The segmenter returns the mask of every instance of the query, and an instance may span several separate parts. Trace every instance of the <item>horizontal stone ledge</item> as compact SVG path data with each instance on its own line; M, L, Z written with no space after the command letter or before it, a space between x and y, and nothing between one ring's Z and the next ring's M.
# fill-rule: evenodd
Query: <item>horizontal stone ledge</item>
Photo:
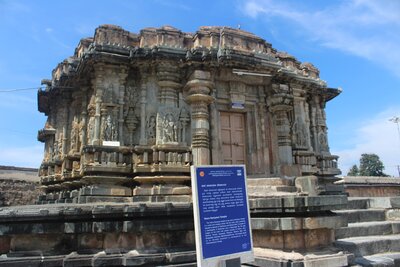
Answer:
M15 255L14 257L8 257L0 258L0 266L22 266L26 265L33 266L63 266L67 267L78 266L140 266L144 265L149 266L154 266L160 264L164 266L175 266L175 264L181 264L185 263L185 266L196 267L196 254L195 250L180 250L176 249L169 252L147 251L142 251L134 250L123 253L119 252L102 251L95 253L81 254L74 252L66 255L46 256L42 255L32 256Z
M290 209L302 211L313 210L328 210L336 206L347 205L347 196L341 195L330 195L328 196L285 196L273 198L267 198L249 199L249 205L251 210L262 209Z
M188 231L194 230L193 217L184 217L176 216L172 218L159 218L154 220L150 220L146 218L140 218L125 220L114 221L110 220L106 221L93 221L71 222L60 222L56 221L52 222L45 222L47 221L33 223L29 222L24 222L12 224L8 223L0 224L0 236L20 235L31 234L29 235L58 234L74 234L97 233L133 233L151 231Z
M399 185L400 187L400 178L377 177L367 176L346 176L348 177L343 177L343 179L336 183L342 183L346 185L356 184L360 184L371 185L371 184L376 185L386 185L384 184L391 185Z
M320 228L336 229L347 225L347 221L340 216L331 216L310 217L298 218L294 217L280 218L251 218L251 225L253 230L274 230L287 231L291 230L314 229L322 229Z
M119 219L129 217L142 217L173 216L177 214L181 214L192 215L192 203L184 202L179 203L163 202L157 203L126 203L104 204L93 203L79 204L72 203L64 204L33 205L5 207L0 208L0 223L26 221L60 220L61 219L65 221L78 219L78 220L113 217Z

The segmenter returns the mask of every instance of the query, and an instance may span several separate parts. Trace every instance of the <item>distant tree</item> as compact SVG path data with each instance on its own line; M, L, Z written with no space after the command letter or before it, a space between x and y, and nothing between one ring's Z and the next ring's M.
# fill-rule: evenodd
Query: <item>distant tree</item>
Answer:
M355 163L349 171L347 175L348 176L359 176L359 170L356 164Z
M383 174L384 166L378 155L374 154L362 154L360 160L359 175L362 176L389 176L384 173Z

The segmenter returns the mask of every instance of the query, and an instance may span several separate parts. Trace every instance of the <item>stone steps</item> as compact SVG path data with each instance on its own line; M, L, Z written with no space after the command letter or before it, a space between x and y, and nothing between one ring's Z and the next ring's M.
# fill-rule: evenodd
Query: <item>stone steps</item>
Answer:
M382 253L395 252L400 251L400 234L395 234L391 235L382 235L370 236L354 237L339 239L334 243L336 247L348 252L353 253L356 258Z
M381 254L377 254L370 256L360 257L355 259L356 266L376 267L387 266L392 266L397 267L395 266L400 266L400 253L383 253Z
M348 225L335 230L335 236L337 240L334 243L337 248L355 255L349 259L350 266L400 266L400 219L399 212L400 197L353 197L348 199L348 203L342 209L334 211L337 215L341 215L348 223Z
M361 236L382 235L387 235L400 233L400 222L394 221L376 221L374 222L367 222L353 223L349 223L347 227L341 227L335 231L335 235L336 239L341 239L345 238Z
M378 208L393 209L399 209L400 207L400 197L348 197L348 202L346 206L345 206L341 208L347 210L360 209Z
M364 210L337 210L334 212L346 218L348 223L366 222L381 221L385 221L386 218L385 209L368 209Z

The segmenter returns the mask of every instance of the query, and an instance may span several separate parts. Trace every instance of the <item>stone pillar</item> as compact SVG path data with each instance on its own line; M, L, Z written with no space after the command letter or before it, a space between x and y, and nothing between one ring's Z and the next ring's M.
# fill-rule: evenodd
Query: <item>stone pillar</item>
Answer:
M178 107L178 89L182 87L180 80L180 75L179 70L177 66L166 63L167 64L161 64L157 68L158 85L160 86L159 97L161 105L173 107Z
M71 95L70 93L66 92L65 91L63 95L64 103L64 120L62 123L62 135L63 133L62 140L62 149L61 153L62 155L62 159L67 153L67 144L68 138L70 135L68 132L69 129L68 124L69 126L70 109L70 105L72 100Z
M142 73L142 81L140 95L140 102L141 116L140 121L141 125L140 132L140 139L139 141L140 145L145 145L147 144L146 131L146 109L147 99L146 101L147 93L147 76L144 72L149 70L144 70Z
M87 94L88 88L85 86L84 85L81 89L82 93L82 103L81 122L81 127L80 125L81 131L80 130L81 138L81 145L79 151L82 151L83 145L84 147L87 143L87 132L86 134L87 128L87 101Z
M293 164L292 147L292 143L290 129L290 123L288 115L293 108L293 96L289 94L288 90L286 85L273 85L279 89L275 89L276 93L269 97L268 102L269 109L273 114L276 128L277 136L278 147L279 163L281 167L281 174L286 175L293 175L292 171L287 168Z
M159 89L159 104L157 111L156 145L163 147L159 149L163 150L167 145L168 147L175 146L173 147L179 146L178 132L180 107L179 106L178 90L182 88L180 81L180 75L179 68L167 62L157 66L157 73Z
M95 119L94 136L92 141L92 145L100 145L100 141L101 119L101 109L103 90L102 81L103 83L103 72L104 70L102 65L99 65L95 70L95 78L94 78L92 83L94 87L95 99Z
M124 99L126 80L127 76L128 76L126 68L125 68L121 66L121 70L118 74L119 80L119 98L118 102L119 106L118 131L118 135L120 144L122 147L124 144L124 136L123 132L124 126Z
M193 160L193 165L203 165L210 164L210 150L209 143L210 145L209 131L210 127L208 106L213 102L213 97L209 95L213 87L213 83L211 81L211 74L207 71L195 70L191 76L185 87L188 92L187 101L190 105L191 109L192 148Z

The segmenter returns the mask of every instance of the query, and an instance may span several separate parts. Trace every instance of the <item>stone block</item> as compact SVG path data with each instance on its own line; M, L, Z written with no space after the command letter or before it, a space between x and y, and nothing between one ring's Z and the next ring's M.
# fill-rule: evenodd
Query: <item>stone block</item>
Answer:
M249 178L248 176L247 182L247 186L292 186L294 185L294 177L293 179L287 178Z
M315 176L300 176L295 179L295 185L299 190L302 193L304 193L308 195L309 196L316 196L320 193L318 189L318 178Z
M101 221L97 222L93 222L92 225L92 232L96 233L109 232L122 232L123 226L123 222L121 221Z
M91 254L79 254L76 252L72 252L72 253L66 256L63 262L63 267L75 267L92 266L92 261L93 255Z
M332 229L312 229L310 230L306 230L304 234L305 244L306 248L312 248L323 247L329 245L331 245L334 241L335 240L334 233Z
M292 250L292 252L273 249L261 248L254 248L255 261L251 265L261 267L280 267L284 266L297 267L323 267L327 266L331 267L348 266L347 255L344 254L331 247L327 247L316 250L300 251Z
M210 80L211 75L209 71L195 70L192 74L191 78L194 79L206 80Z
M107 254L104 252L98 252L92 259L92 263L91 267L98 267L103 266L114 267L112 266L118 267L122 266L123 260L123 255L119 254Z
M400 209L393 209L391 210L387 210L386 213L386 218L387 220L400 221Z
M124 255L123 264L123 266L141 266L145 265L150 266L155 266L159 265L165 261L165 255L163 254L153 254L141 255L135 250L129 252Z
M104 249L108 250L113 249L119 249L123 251L130 250L140 247L140 243L139 246L137 240L138 237L136 233L106 233L104 236L104 243L103 245Z
M169 263L179 263L196 262L196 251L186 251L182 252L175 252L167 253L165 254L166 258L166 261Z
M169 218L154 220L134 220L124 221L123 231L127 232L148 231L164 231L189 230L193 230L194 228L193 218L189 217L182 218Z
M11 247L10 243L11 241L11 237L9 236L0 236L0 255L3 254L5 254L9 252Z
M131 198L130 197L112 196L80 196L79 200L79 203L90 203L103 202L122 203L128 203L132 202Z
M346 206L336 208L336 210L339 209L367 209L369 206L369 199L365 198L349 198Z
M386 235L372 236L354 237L342 239L335 241L335 245L336 247L354 254L357 257L361 257L380 253L384 253L394 251L400 251L400 235Z
M390 203L392 208L396 209L400 208L400 197L391 197L390 199Z
M103 248L103 234L90 233L86 233L84 234L80 234L78 237L78 249L81 250L89 250L87 249L94 250L99 249L99 250Z
M335 231L335 235L337 239L341 239L351 237L362 236L379 235L383 235L396 233L400 233L400 223L395 223L384 221L380 222L373 222L353 223L347 227L343 227Z
M65 251L67 247L74 248L74 236L69 236L57 234L42 234L40 235L16 235L12 236L10 244L10 249L13 251L37 251L48 252L55 251L60 252Z
M335 213L342 216L347 219L348 224L349 223L363 222L380 221L384 221L385 219L385 210L381 209L369 209L367 210L341 210L335 211Z
M290 177L297 177L301 176L302 172L301 165L282 165L280 169L280 173L285 176Z
M114 186L106 186L92 185L94 186L89 186L81 188L80 193L81 195L86 196L132 196L132 189L128 188L129 187L118 186L112 185Z
M307 249L331 245L334 240L333 230L329 229L315 229L311 230L296 230L278 231L256 230L252 230L253 238L253 243L254 247L266 248L279 249L292 249L296 250L301 249Z

